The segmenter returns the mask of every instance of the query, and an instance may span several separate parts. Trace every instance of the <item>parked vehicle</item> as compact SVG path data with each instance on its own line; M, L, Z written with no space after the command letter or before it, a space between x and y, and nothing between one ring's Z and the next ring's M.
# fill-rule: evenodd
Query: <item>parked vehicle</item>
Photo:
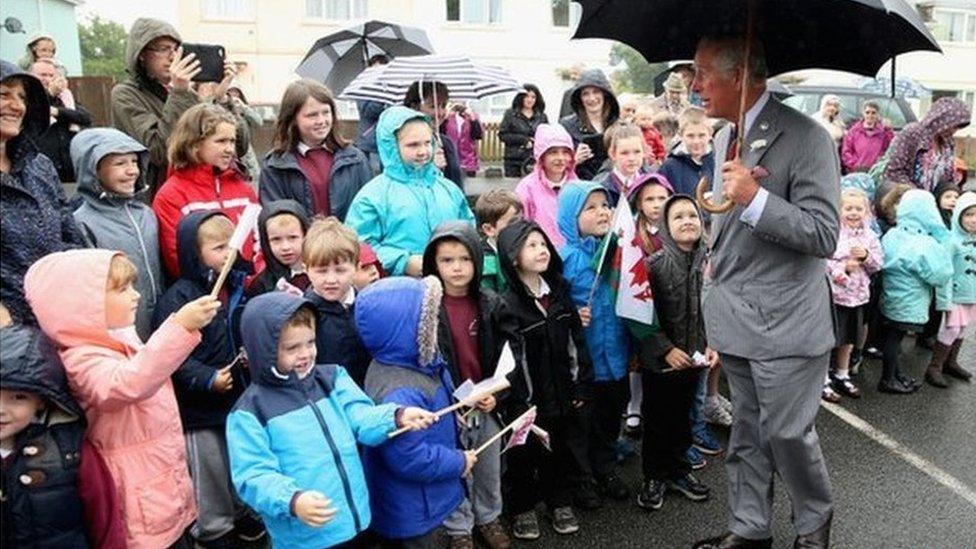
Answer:
M831 94L838 96L841 102L841 116L846 126L850 127L852 123L861 117L860 111L864 101L871 100L878 103L881 117L897 131L910 122L915 122L917 118L910 105L904 98L898 97L892 98L883 94L868 91L854 87L834 86L816 86L790 85L789 89L793 95L784 99L784 103L805 114L812 115L819 111L821 102L824 95Z

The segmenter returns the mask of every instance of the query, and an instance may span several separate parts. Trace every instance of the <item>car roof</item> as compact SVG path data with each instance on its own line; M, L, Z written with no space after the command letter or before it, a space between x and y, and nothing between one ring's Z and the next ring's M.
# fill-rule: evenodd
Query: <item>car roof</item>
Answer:
M851 86L810 85L792 85L788 87L794 94L807 93L831 93L841 95L855 95L867 97L874 97L883 99L890 98L888 95Z

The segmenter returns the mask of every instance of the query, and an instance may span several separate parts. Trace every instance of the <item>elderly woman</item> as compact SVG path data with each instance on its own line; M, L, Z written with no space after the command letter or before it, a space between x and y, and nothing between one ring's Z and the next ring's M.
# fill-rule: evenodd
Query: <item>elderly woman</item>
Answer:
M825 94L822 99L819 112L814 117L827 131L839 149L840 145L845 133L845 125L840 116L841 106L841 102L838 96L831 94Z
M49 126L50 110L47 93L39 80L6 61L0 61L0 173L0 253L3 259L0 265L0 300L9 310L15 321L34 324L34 317L24 297L23 278L29 266L38 259L50 253L82 245L82 241L69 208L56 170L51 160L38 151L33 141Z
M524 90L517 93L513 100L511 107L505 112L499 127L499 138L504 144L504 176L509 177L522 177L524 169L532 154L535 131L538 126L548 122L545 112L545 103L540 91L534 84L524 84Z

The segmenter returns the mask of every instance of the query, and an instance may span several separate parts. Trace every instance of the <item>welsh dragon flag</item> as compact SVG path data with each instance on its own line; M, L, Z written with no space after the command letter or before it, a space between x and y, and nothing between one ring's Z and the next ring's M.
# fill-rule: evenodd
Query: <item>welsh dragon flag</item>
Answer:
M615 294L615 311L618 316L628 322L630 328L638 337L653 327L655 323L652 294L643 254L636 231L636 224L628 201L622 196L614 213L612 229L603 239L599 252L595 258L598 263L594 266L598 277L605 274Z

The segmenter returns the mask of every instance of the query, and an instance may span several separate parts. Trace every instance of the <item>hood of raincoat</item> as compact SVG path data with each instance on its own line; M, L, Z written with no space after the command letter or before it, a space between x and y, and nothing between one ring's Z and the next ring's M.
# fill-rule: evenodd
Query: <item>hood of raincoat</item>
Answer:
M252 382L268 386L281 386L299 383L299 378L294 371L284 374L277 370L278 343L283 326L300 308L305 307L317 318L316 308L304 298L285 292L274 291L260 295L250 300L245 307L241 317L241 336L248 361Z
M968 191L960 195L960 196L953 211L951 224L953 233L958 235L967 240L972 239L976 239L974 235L965 231L961 224L961 216L965 210L972 207L976 207L976 192Z
M575 178L575 155L571 153L575 150L572 138L563 126L559 124L538 124L534 137L533 154L536 161L534 170L544 179L544 173L541 160L544 154L549 150L555 148L567 148L571 152L567 173L570 174L570 179Z
M604 187L597 183L589 181L577 181L563 187L558 197L557 224L560 232L565 239L567 245L581 248L590 253L594 252L599 247L600 239L590 235L584 236L580 234L578 220L586 201L591 194L599 192L603 193L609 203L609 195Z
M920 123L931 138L948 130L960 128L970 125L971 113L966 103L956 97L943 97L935 102Z
M372 357L379 363L415 370L428 375L434 375L445 365L438 353L437 338L440 305L443 293L441 282L435 277L428 276L422 279L403 277L393 277L379 280L370 285L357 296L355 307L355 321L361 340Z
M659 173L639 173L627 190L627 197L630 205L635 214L639 212L637 202L641 189L649 185L654 184L661 185L668 191L669 195L674 195L675 192L667 177Z
M120 252L98 249L80 249L53 253L42 258L32 265L25 276L25 294L43 330L60 348L68 348L84 345L95 345L125 353L127 346L111 336L107 323L105 303L106 289L111 259Z
M947 229L939 213L934 196L930 192L919 189L913 189L906 192L897 206L896 223L896 228L901 229L915 230L933 236L938 242L945 242L949 234Z
M138 195L149 189L146 179L149 160L149 152L144 146L126 134L113 128L94 128L81 131L71 140L70 151L78 185L78 193L98 201L108 197L126 199L132 198L105 190L97 176L98 163L109 154L137 153L140 172L133 194Z
M303 234L307 233L309 222L305 208L295 200L284 199L270 202L263 206L258 219L258 226L261 250L266 251L263 256L266 263L266 269L272 274L275 281L280 278L289 274L289 267L283 264L272 254L267 231L267 221L276 216L284 214L290 214L299 220Z
M194 281L208 287L217 274L203 263L197 240L197 236L201 225L208 219L217 215L225 215L218 210L199 210L190 213L181 218L177 226L177 253L180 269L180 277L186 279Z
M69 392L65 371L57 352L53 345L38 328L24 325L13 325L0 329L0 382L5 390L23 391L39 395L46 401L55 405L74 419L81 418L83 413Z
M50 109L49 96L40 80L11 63L0 59L0 81L4 82L15 78L20 80L25 89L27 105L23 120L20 134L10 142L11 149L19 149L19 144L27 140L33 140L45 132L50 124Z
M563 266L561 257L549 238L538 224L532 221L521 219L510 224L499 233L497 244L499 261L501 270L507 281L509 288L523 299L529 298L528 290L519 277L516 265L519 252L528 237L534 230L542 235L549 250L550 258L547 270L542 275L543 279L553 288L562 277Z
M428 185L432 185L435 181L440 172L433 163L433 158L427 163L420 167L408 165L401 159L398 148L397 135L401 128L409 122L415 120L420 120L426 123L435 136L431 119L422 113L402 106L395 106L387 109L380 115L376 128L377 149L382 162L384 175L400 182L415 182L419 180Z
M182 43L182 38L176 28L162 20L150 18L138 18L133 23L129 31L124 57L125 69L129 75L138 79L146 79L144 72L139 66L138 56L146 46L154 39L165 36L173 39L178 43Z
M30 66L36 59L31 49L31 47L39 41L46 39L57 44L57 42L52 35L42 30L36 30L29 35L25 44L25 55L20 59L19 64L21 66L26 70L30 70ZM55 52L55 58L57 58L57 52Z
M469 295L476 296L480 294L480 282L483 270L484 254L481 240L477 232L469 223L460 221L447 221L439 225L435 230L423 254L423 276L437 276L436 255L437 244L442 240L451 239L461 242L467 249L474 265L474 275L469 286Z
M573 112L580 114L584 112L581 96L582 90L587 87L595 87L601 89L604 93L604 101L609 104L608 121L614 121L618 119L620 111L618 102L615 96L609 81L603 71L596 69L590 69L582 73L576 85L573 89L570 102Z
M703 220L702 212L694 198L688 195L680 194L676 194L668 198L662 207L662 216L658 223L658 235L662 242L662 246L683 253L687 253L680 249L673 236L670 232L670 228L667 220L669 210L678 202L685 200L690 201L693 205L698 214L700 220ZM703 233L698 242L696 249L700 249L704 237Z

